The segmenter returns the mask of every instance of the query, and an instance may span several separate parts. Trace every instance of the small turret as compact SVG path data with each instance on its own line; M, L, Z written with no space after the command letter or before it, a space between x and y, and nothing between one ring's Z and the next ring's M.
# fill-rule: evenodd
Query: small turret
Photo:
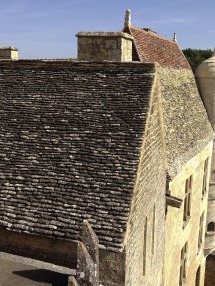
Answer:
M198 67L195 73L198 87L208 115L210 121L215 132L215 50L210 58L202 62ZM212 159L211 160L211 172L209 188L208 202L207 223L207 230L205 240L205 245L206 255L207 255L215 250L215 142L214 142Z
M214 52L210 58L202 62L198 67L195 73L196 78L202 99L206 108L208 115L210 121L214 130L215 130L215 50Z

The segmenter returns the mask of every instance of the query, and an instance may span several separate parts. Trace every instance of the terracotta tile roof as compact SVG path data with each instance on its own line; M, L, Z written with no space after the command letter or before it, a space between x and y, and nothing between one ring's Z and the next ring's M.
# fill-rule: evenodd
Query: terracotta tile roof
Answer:
M177 44L177 43L159 36L155 33L148 29L142 29L131 26L130 27L126 27L123 31L128 33L133 36L134 40L133 56L133 60L138 60L145 63L152 62L158 62L161 66L166 67L181 68L190 69L188 62L180 49Z
M83 219L88 219L99 238L99 244L108 249L117 249L121 248L124 237L139 159L152 84L155 76L155 65L138 63L75 63L67 61L48 62L44 61L2 61L0 65L0 216L0 226L8 230L75 240L80 238L80 233Z

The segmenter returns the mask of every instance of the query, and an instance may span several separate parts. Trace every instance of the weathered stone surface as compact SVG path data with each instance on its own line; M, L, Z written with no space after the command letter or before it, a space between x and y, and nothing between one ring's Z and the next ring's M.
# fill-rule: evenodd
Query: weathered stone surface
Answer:
M164 120L165 139L166 145L168 164L168 171L171 178L173 178L182 170L182 166L204 149L214 137L214 132L208 120L207 114L199 94L196 84L194 76L191 70L185 69L164 68L160 67L158 70L160 76L162 97Z
M161 105L161 93L159 77L155 77L153 89L150 98L150 107L147 119L147 124L145 128L145 133L135 187L128 224L127 233L127 239L125 244L126 256L126 262L125 266L126 276L125 285L134 286L138 286L145 285L149 286L162 285L163 281L164 254L165 244L165 203L166 181L166 171L163 135Z
M82 241L88 251L89 254L94 262L95 269L95 273L96 281L100 282L99 281L99 245L98 247L99 242L97 237L92 228L87 220L84 220L83 222L83 226Z
M0 251L18 255L24 257L32 258L38 260L51 263L56 265L60 265L72 269L76 269L77 261L77 242L72 241L70 240L56 239L52 237L42 236L29 234L21 232L17 232L9 231L3 228L0 228Z
M70 276L68 279L68 286L79 286L78 282L77 281L74 276Z
M97 286L99 285L99 281L97 278L97 272L96 274L97 269L95 266L95 264L84 245L82 242L79 242L78 246L78 250L77 269L77 279L78 283L82 286Z
M182 200L183 202L180 209L173 208L168 206L166 217L166 232L165 261L165 285L177 285L179 282L180 268L174 266L181 263L181 252L186 242L188 246L188 256L189 262L186 266L186 278L187 280L186 285L191 286L196 285L195 282L198 276L199 286L204 286L205 256L205 235L207 210L208 188L203 197L202 191L204 171L204 167L206 159L209 158L208 163L209 165L212 152L212 145L213 141L211 141L205 148L185 164L182 170L170 183L170 190L172 195ZM186 222L184 219L185 186L187 180L192 174L192 185L190 209L190 214ZM202 232L200 232L200 218L203 217L202 228ZM207 187L209 180L210 165L207 176ZM201 242L199 245L199 238ZM198 273L198 269L200 269L199 274Z
M88 252L93 260L98 266L99 264L99 251L98 244L99 242L97 237L92 228L87 220L84 220L83 222L83 226L82 241L86 248L87 248Z
M133 39L131 35L121 32L80 32L76 35L78 38L78 59L85 61L111 61L128 62L132 62L132 43Z
M125 285L125 273L126 267L125 269L126 261L126 256L125 251L121 253L118 253L101 249L100 248L99 255L100 262L99 265L99 273L100 283L105 286L109 286L111 285L118 286Z
M9 230L72 240L80 240L82 221L87 219L98 237L100 245L106 249L117 250L122 249L129 211L139 159L140 151L148 109L149 98L155 74L155 64L125 63L80 63L65 61L45 61L22 60L18 61L2 61L0 68L0 168L1 172L0 213L0 226Z

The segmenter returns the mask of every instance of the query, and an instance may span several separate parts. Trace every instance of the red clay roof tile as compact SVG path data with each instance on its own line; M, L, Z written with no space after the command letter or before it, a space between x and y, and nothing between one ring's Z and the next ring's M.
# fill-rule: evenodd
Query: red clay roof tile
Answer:
M178 46L177 43L159 36L155 33L149 30L147 30L131 26L124 28L124 32L126 32L132 35L134 39L133 60L137 61L138 60L145 63L150 62L158 62L161 66L166 67L181 68L190 69L189 64L182 52Z

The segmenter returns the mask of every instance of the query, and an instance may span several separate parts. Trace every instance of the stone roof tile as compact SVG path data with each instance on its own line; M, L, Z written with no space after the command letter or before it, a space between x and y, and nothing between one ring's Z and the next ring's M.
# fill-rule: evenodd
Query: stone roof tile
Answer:
M155 64L128 63L81 63L65 61L30 61L24 60L15 62L5 61L0 64L0 217L0 226L8 230L75 240L79 239L83 220L88 219L99 238L100 245L108 249L118 249L122 247L139 158L151 89L155 74Z

